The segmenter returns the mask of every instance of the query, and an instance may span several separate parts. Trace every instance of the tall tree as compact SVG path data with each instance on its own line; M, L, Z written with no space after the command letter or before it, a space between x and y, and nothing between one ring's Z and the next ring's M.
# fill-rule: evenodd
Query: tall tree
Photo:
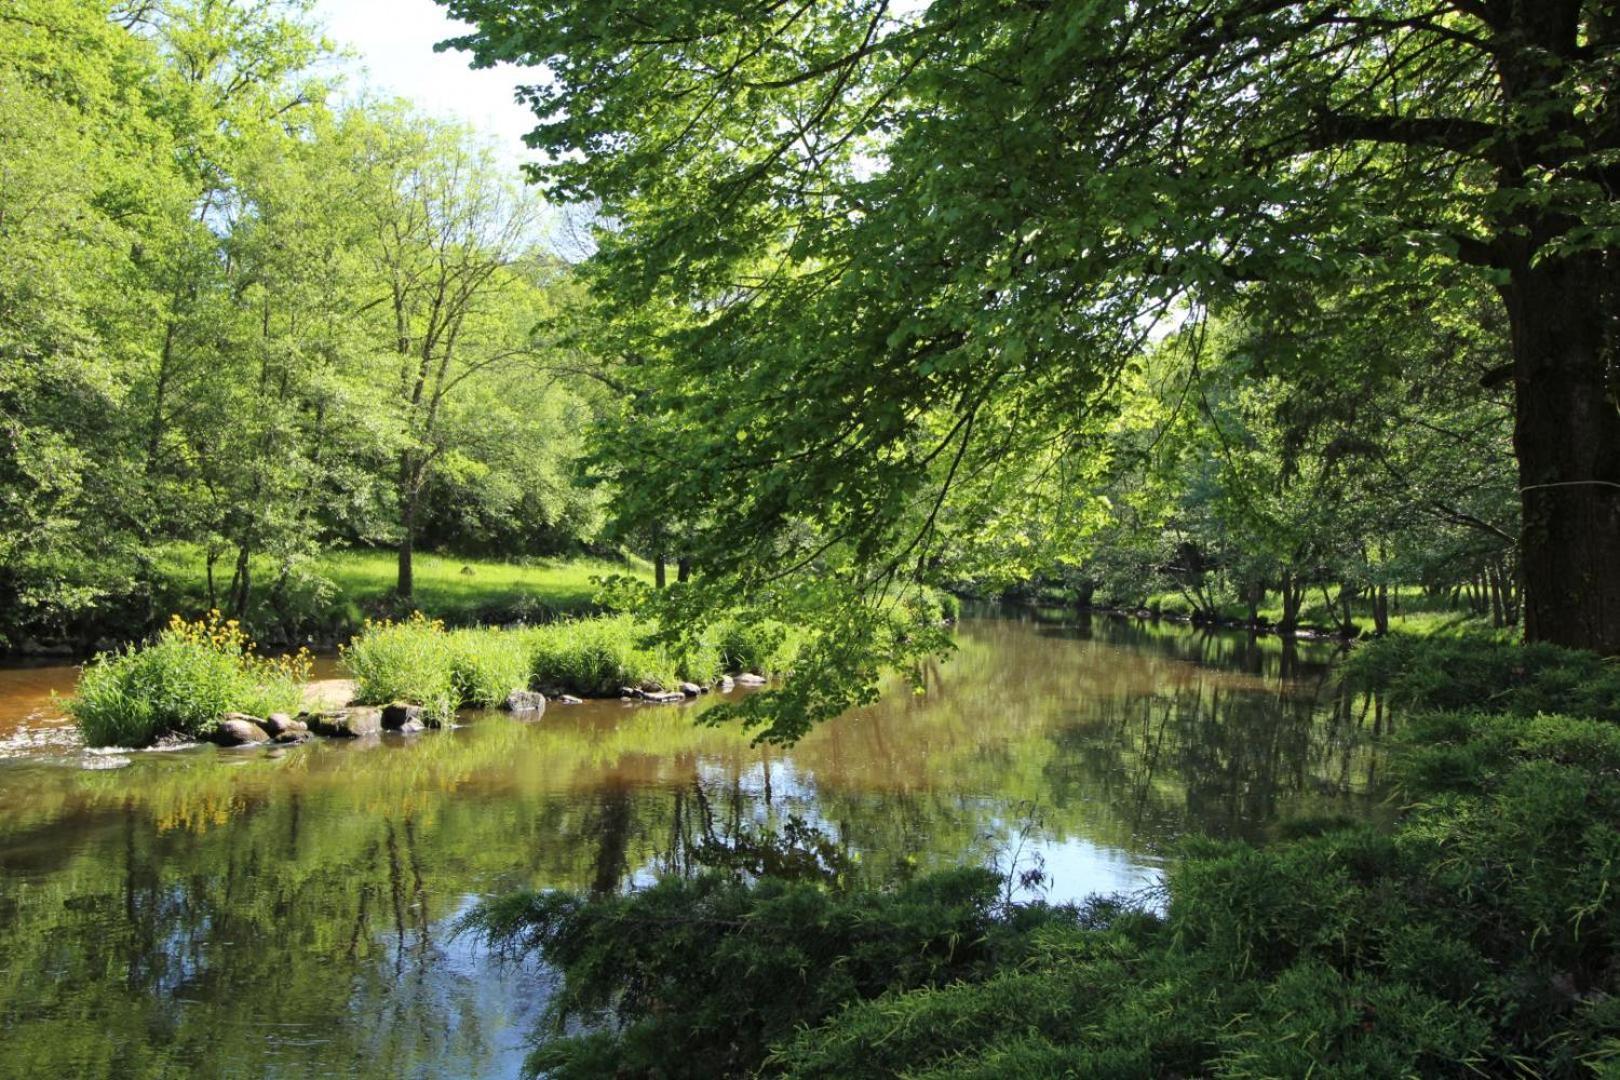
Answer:
M1528 636L1620 653L1620 408L1616 404L1617 110L1620 9L1608 0L1095 0L1058 5L952 0L902 9L886 0L817 3L444 0L478 31L458 41L484 63L509 60L547 69L526 94L542 121L532 137L551 157L537 173L557 197L599 200L607 230L598 259L607 289L625 308L657 302L684 312L664 399L701 422L643 426L649 481L721 508L710 535L745 561L737 536L776 536L802 515L889 548L923 492L962 474L925 468L940 455L963 464L1028 449L1028 430L1065 431L1107 399L1144 323L1172 301L1276 311L1351 280L1378 279L1405 309L1469 281L1490 283L1507 314L1512 362L1497 376L1514 386ZM702 386L734 388L727 411L692 406ZM919 438L941 408L960 420L940 441ZM742 475L758 495L725 501L721 479Z
M354 120L364 127L365 160L356 165L372 238L366 249L381 289L376 302L365 305L379 315L393 355L392 381L403 442L397 456L396 492L399 529L397 593L407 599L413 593L413 557L423 498L435 467L451 448L449 412L476 380L535 357L533 331L538 312L533 261L539 210L535 200L501 176L490 152L464 131L403 114Z

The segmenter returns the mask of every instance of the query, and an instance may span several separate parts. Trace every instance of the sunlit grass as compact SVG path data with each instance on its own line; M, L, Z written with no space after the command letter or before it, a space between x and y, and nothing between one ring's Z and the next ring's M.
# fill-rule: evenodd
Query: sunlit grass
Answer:
M620 561L587 557L531 558L510 562L418 553L414 561L414 591L409 605L396 598L397 554L383 549L325 552L306 566L281 599L308 628L341 639L358 630L366 618L419 611L453 625L487 622L541 622L564 615L583 614L596 610L596 579L624 575L651 579L650 566L633 556ZM221 603L229 585L230 567L220 563L215 566L216 596L209 601L204 553L195 545L170 545L156 554L161 607L192 614ZM266 599L279 570L272 559L260 558L253 563L254 580L259 583L243 621L257 628L275 627L287 612L270 610Z

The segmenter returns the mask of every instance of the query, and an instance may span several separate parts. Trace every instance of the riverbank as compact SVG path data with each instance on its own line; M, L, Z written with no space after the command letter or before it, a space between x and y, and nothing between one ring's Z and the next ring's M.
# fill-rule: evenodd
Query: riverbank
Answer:
M1241 605L1225 604L1212 613L1196 611L1184 598L1169 594L1153 596L1142 602L1076 602L1073 596L1049 589L1014 592L989 602L1010 603L1071 613L1090 613L1137 620L1227 630L1305 640L1351 641L1376 636L1369 604L1359 601L1352 606L1352 629L1347 633L1341 623L1324 620L1325 605L1305 605L1293 630L1280 627L1281 609L1261 606L1252 618ZM1466 638L1504 642L1518 641L1520 632L1517 626L1494 626L1489 616L1466 608L1458 608L1441 599L1426 597L1415 587L1404 587L1391 593L1404 597L1405 605L1392 608L1388 617L1388 633L1424 638Z
M451 626L545 622L559 617L597 612L595 580L620 575L652 580L650 565L638 558L558 557L506 561L469 559L447 554L418 553L414 563L415 592L408 603L396 597L397 564L395 553L386 549L324 552L286 575L268 558L253 561L254 580L262 583L251 595L245 611L229 613L263 646L274 649L306 647L329 652L354 637L369 619L396 617L418 610ZM129 596L88 608L56 627L0 640L0 657L80 659L146 638L161 630L173 613L192 620L215 608L227 609L225 582L216 578L212 591L204 552L194 545L170 545L155 552L131 586Z

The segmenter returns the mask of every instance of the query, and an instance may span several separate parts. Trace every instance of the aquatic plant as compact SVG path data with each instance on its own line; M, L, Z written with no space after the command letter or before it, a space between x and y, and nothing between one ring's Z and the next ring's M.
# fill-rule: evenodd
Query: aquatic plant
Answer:
M313 661L306 649L283 657L261 657L235 619L226 620L217 610L194 622L175 616L153 642L98 655L85 668L67 708L89 746L146 746L168 733L194 739L210 733L224 713L236 711L261 716L277 711L297 711L302 685L309 677Z

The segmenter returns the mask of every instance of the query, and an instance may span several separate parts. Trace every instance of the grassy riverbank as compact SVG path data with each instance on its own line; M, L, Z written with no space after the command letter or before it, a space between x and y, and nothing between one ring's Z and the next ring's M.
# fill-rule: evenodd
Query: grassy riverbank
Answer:
M254 577L260 584L242 619L245 625L267 629L301 621L317 626L329 637L348 637L369 618L415 609L453 625L540 619L593 611L596 578L621 574L651 578L650 567L640 559L611 560L585 557L534 558L508 562L423 553L414 559L414 592L409 605L401 605L394 592L397 581L397 554L386 549L324 552L278 590L278 568L267 559L255 564ZM164 549L157 561L160 591L172 610L190 613L221 605L229 584L229 568L215 568L216 590L210 604L207 568L202 551L189 545Z
M544 950L566 973L551 1018L570 1025L616 1010L622 1023L544 1045L532 1064L560 1077L636 1074L672 1060L686 1063L669 1075L744 1075L758 1068L794 1077L1205 1076L1612 1075L1620 1060L1620 665L1587 654L1474 639L1455 641L1396 637L1358 647L1344 674L1358 691L1382 696L1398 718L1389 774L1402 815L1391 830L1336 819L1288 822L1266 846L1204 840L1183 845L1159 908L1106 899L1078 910L1006 903L995 875L970 871L923 879L892 891L722 876L669 880L641 894L595 898L523 893L482 906L468 923L513 951Z

